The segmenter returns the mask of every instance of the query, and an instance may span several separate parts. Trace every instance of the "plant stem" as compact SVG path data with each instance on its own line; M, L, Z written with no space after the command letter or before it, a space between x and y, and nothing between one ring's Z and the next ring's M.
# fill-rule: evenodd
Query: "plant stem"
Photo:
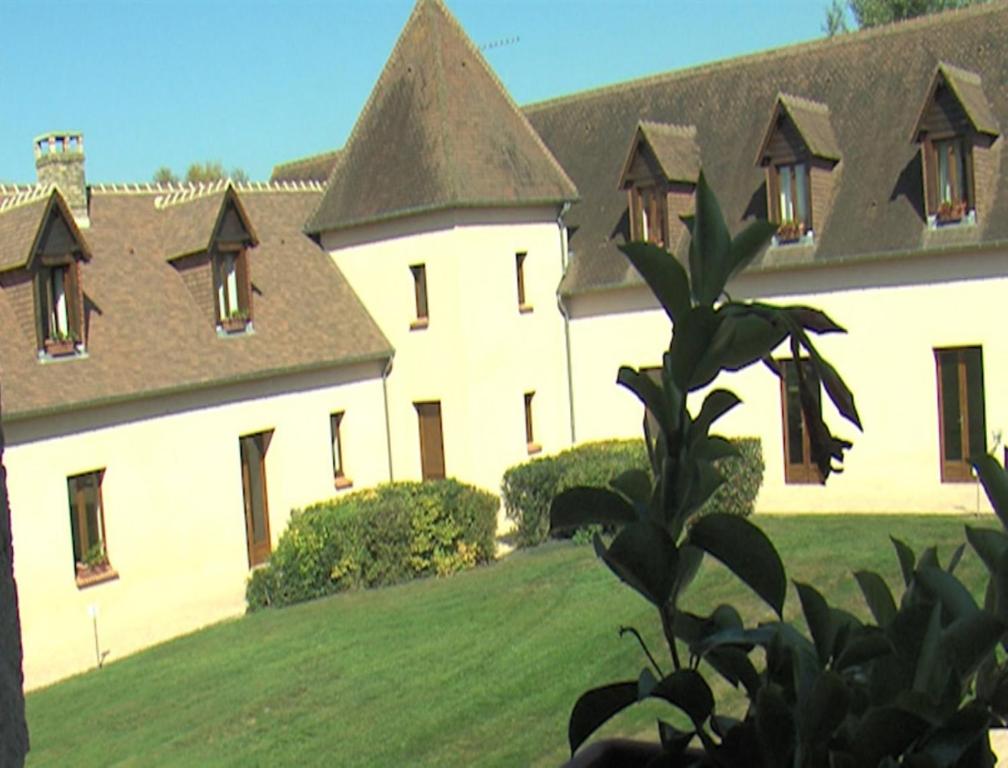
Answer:
M677 650L675 637L672 628L672 623L668 607L664 606L658 609L661 617L663 630L669 647L674 669L678 672L682 667Z
M664 679L664 674L657 662L652 655L643 639L639 633L635 628L626 626L621 626L618 633L621 637L625 634L630 633L635 637L652 665L657 673L660 679Z

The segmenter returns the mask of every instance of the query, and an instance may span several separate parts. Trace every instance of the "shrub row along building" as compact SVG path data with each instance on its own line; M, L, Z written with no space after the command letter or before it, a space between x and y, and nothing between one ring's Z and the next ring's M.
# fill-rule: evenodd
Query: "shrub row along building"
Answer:
M518 109L441 0L419 0L344 148L277 167L270 183L173 186L86 184L80 134L46 134L35 141L38 184L0 187L0 363L16 567L21 596L27 686L34 687L242 610L248 569L266 560L293 507L382 481L452 476L494 490L508 465L582 441L639 434L642 409L614 380L618 365L656 366L668 338L667 320L616 246L628 239L648 239L683 257L688 235L678 216L689 211L701 166L720 197L732 229L763 216L782 225L772 245L730 285L731 296L820 305L851 331L821 345L854 388L865 427L841 474L824 487L810 461L789 360L782 383L764 369L738 374L730 384L748 403L725 421L731 432L762 437L767 473L757 507L764 511L975 511L980 499L966 460L972 451L996 449L1007 418L1008 357L1000 327L1008 277L1008 180L1002 132L1008 125L1008 7L994 4L654 77Z

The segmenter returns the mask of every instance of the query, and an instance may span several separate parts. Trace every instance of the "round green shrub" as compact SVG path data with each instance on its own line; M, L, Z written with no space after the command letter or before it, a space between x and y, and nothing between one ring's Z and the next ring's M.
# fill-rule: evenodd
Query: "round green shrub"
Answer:
M268 564L253 571L247 584L246 599L248 610L292 604L349 589L384 586L427 575L446 575L493 559L498 499L489 493L453 480L391 483L311 505L303 510L295 510Z

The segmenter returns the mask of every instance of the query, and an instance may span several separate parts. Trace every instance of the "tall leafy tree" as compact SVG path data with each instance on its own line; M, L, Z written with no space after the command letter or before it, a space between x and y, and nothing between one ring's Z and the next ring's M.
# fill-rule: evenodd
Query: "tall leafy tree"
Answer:
M203 163L199 162L190 163L183 180L190 183L207 183L229 178L237 182L246 182L250 179L244 169L237 167L228 172L220 161L208 161ZM167 166L161 166L154 174L153 181L159 183L175 183L179 181L179 177Z

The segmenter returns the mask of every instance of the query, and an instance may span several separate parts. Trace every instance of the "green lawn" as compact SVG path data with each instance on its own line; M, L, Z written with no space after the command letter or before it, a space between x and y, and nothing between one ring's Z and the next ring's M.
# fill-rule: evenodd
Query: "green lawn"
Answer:
M566 756L566 720L572 704L583 688L637 675L641 666L640 650L630 638L617 638L620 624L635 624L660 649L648 606L597 562L590 547L553 544L512 555L494 565L445 579L423 581L377 591L346 594L286 609L267 611L212 627L29 695L27 705L32 747L27 765L124 766L307 765L364 766L557 766ZM917 550L936 542L943 562L962 539L963 517L814 517L756 518L779 547L791 579L815 582L832 602L866 614L850 573L859 568L879 569L895 588L899 572L888 535L901 537ZM708 564L690 595L694 611L741 598L744 591L720 566ZM657 709L626 714L608 727L612 733L651 733ZM960 567L966 581L979 588L982 567L969 549ZM788 597L788 612L799 610L793 590ZM754 600L749 615L761 615Z

